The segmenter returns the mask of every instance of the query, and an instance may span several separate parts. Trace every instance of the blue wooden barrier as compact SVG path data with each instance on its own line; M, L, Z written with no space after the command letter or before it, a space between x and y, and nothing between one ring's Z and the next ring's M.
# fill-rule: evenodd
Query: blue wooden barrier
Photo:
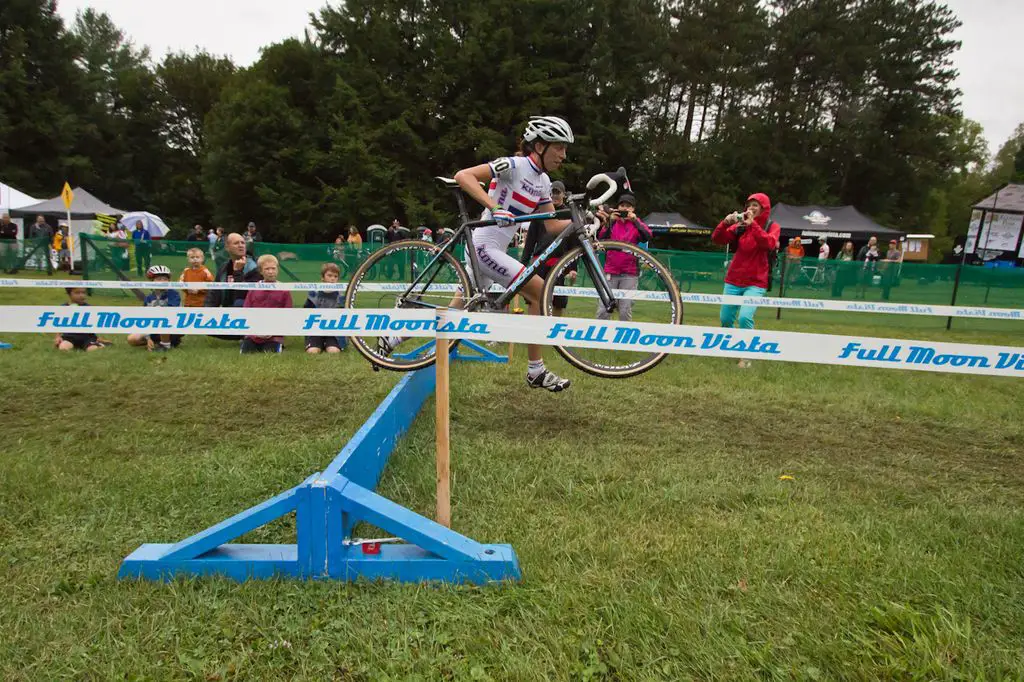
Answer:
M324 471L312 475L301 484L175 544L143 544L123 561L117 577L165 580L178 576L222 576L238 580L284 577L303 579L385 579L406 582L436 581L479 584L522 579L517 557L511 545L478 543L380 496L375 490L390 455L435 387L435 370L431 367L405 376ZM295 512L296 544L235 544L231 541L267 523ZM404 544L368 543L353 539L353 528L365 521L400 539ZM502 361L500 357L472 343L481 360Z

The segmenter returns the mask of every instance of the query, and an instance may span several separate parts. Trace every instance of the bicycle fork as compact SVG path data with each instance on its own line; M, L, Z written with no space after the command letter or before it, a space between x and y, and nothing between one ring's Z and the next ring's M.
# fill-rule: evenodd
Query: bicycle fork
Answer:
M595 250L589 239L580 239L585 258L585 266L594 283L599 298L606 311L609 315L616 310L618 304L615 298L602 269Z

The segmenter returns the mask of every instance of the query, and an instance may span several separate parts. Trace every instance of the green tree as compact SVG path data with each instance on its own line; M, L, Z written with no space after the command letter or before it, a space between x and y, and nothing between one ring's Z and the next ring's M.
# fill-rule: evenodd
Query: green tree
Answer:
M78 169L92 165L89 160L76 154L75 143L82 125L75 112L80 101L79 75L74 63L75 49L57 12L55 0L12 0L0 4L0 164L6 181L36 196L56 196L65 178L74 181Z

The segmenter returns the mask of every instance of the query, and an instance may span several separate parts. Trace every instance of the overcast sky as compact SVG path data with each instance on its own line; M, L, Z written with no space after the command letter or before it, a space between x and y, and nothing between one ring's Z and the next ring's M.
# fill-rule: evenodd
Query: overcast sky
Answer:
M308 23L308 14L325 5L324 0L177 0L173 2L156 2L152 0L58 0L61 13L70 24L77 10L90 6L109 14L117 25L136 43L149 46L155 59L160 60L167 51L190 51L199 46L215 54L228 54L238 65L249 65L259 57L259 47L293 36L300 36ZM1024 119L1024 49L1020 36L1020 27L1024 25L1024 0L947 0L947 4L958 14L964 25L955 36L964 43L955 61L960 73L958 87L964 92L962 103L965 115L982 123L993 153Z

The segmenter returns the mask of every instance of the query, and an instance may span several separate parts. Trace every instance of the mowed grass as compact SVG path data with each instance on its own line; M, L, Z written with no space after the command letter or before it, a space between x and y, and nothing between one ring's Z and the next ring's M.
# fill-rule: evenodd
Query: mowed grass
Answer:
M504 679L1023 679L1024 671L1024 429L1020 420L1024 385L1012 379L757 362L745 372L726 360L674 357L641 378L612 382L581 375L548 352L550 367L574 379L572 390L560 396L528 390L523 381L525 349L517 346L512 366L455 364L452 378L453 526L476 540L512 543L523 565L524 583L483 588L411 585L177 580L167 585L115 580L120 561L141 543L179 540L299 482L329 461L396 382L397 374L372 372L358 355L306 358L294 338L282 356L238 356L236 345L195 336L166 356L118 345L93 354L55 352L43 335L8 335L16 349L0 352L0 677L6 680L119 679L277 680ZM426 515L433 510L434 425L431 400L392 459L381 492ZM759 326L802 330L1024 346L1013 331L879 328L866 315L823 326L809 313L774 315L760 312ZM60 302L60 292L0 290L0 304ZM280 521L245 538L255 542L292 542L295 530ZM688 321L711 325L715 308L687 306Z

